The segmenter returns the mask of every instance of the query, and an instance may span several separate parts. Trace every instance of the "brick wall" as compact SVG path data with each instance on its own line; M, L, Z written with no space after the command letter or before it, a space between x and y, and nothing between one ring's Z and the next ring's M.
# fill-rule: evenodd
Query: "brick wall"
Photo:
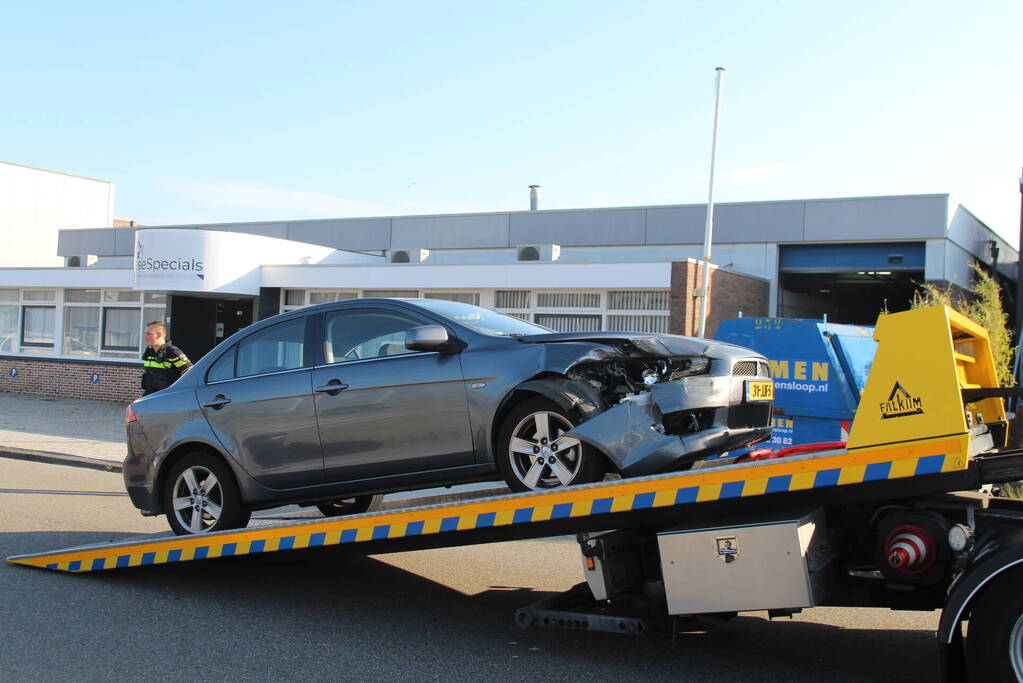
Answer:
M143 395L140 386L142 370L141 364L97 362L86 362L74 360L41 359L7 356L0 356L0 391L5 392L53 397L130 402Z
M740 311L745 317L763 317L769 314L769 281L716 268L711 271L706 336L712 338L723 320L737 317ZM670 300L669 333L695 337L699 328L700 298L694 294L702 284L702 263L691 259L685 262L672 262Z

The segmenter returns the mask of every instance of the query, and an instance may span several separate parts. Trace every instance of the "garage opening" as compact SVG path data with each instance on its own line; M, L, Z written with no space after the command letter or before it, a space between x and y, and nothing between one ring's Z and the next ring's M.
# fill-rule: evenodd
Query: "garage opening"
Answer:
M907 310L920 283L924 282L924 243L863 243L835 245L793 245L781 247L780 260L778 313L780 317L820 319L826 316L829 322L873 325L881 311L895 312Z

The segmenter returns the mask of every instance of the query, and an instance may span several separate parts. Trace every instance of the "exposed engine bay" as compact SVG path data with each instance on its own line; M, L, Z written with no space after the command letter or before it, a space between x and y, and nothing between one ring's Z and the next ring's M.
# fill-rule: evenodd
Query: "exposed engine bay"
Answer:
M767 359L745 348L708 340L668 336L637 337L630 335L572 333L522 340L575 347L582 341L594 343L586 352L569 363L562 372L568 381L546 380L586 418L569 433L605 454L624 476L634 476L687 468L697 459L768 439L770 435L772 401L748 399L747 382L770 382Z

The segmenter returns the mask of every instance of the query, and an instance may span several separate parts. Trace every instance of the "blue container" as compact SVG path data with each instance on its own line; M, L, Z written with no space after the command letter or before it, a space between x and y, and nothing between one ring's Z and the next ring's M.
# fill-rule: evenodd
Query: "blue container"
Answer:
M872 327L834 324L813 320L765 318L742 318L722 322L715 339L754 349L769 359L775 386L772 448L811 443L845 441L877 348Z

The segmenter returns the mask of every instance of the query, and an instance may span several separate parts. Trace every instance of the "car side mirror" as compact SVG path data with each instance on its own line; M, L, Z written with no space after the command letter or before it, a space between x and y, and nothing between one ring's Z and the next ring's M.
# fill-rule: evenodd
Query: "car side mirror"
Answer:
M435 351L443 353L457 351L459 347L456 339L450 336L446 328L439 325L426 325L406 330L405 348L414 351Z

